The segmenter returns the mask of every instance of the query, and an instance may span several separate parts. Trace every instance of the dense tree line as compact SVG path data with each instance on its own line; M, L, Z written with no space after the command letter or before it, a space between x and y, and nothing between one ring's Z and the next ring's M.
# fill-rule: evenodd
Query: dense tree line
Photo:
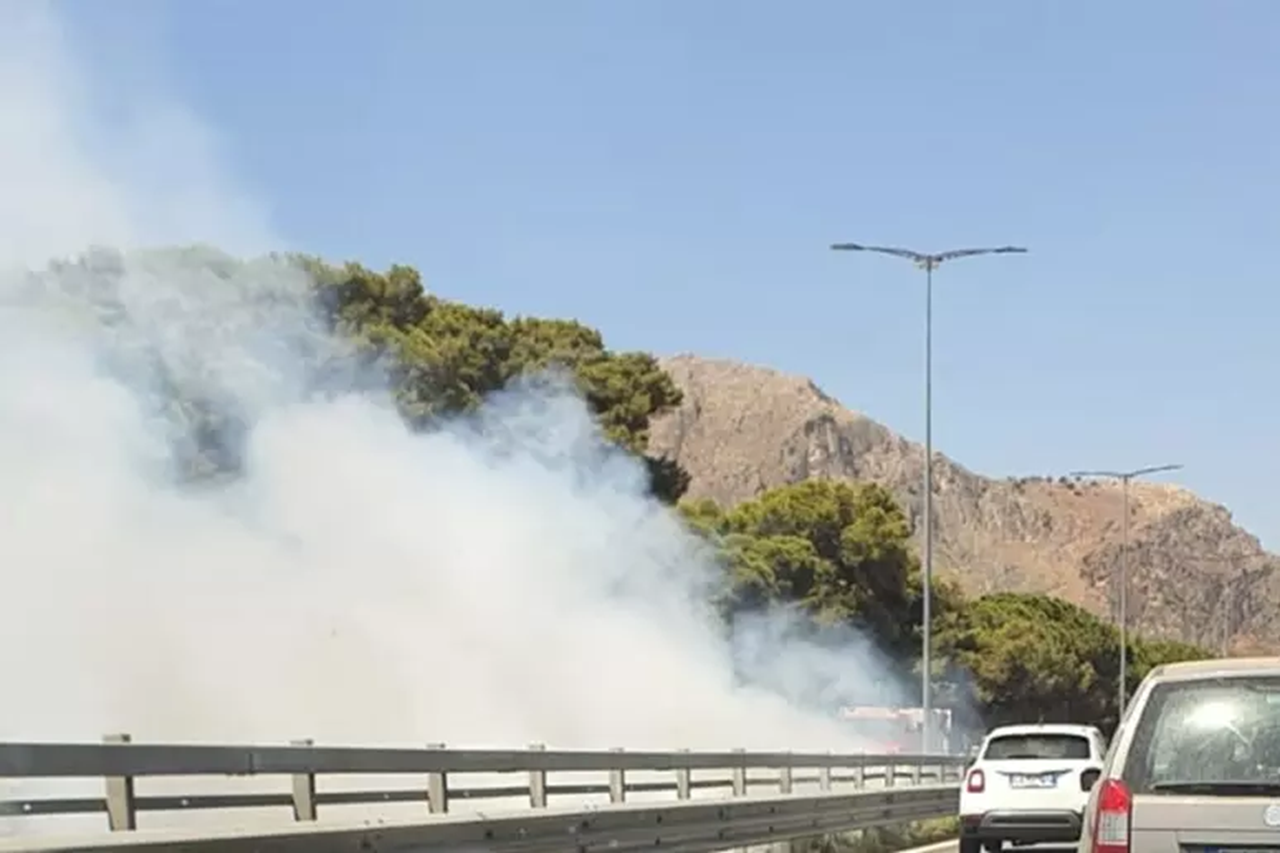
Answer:
M724 511L710 502L685 503L681 508L692 528L715 541L730 579L724 601L728 616L778 603L799 607L817 622L842 621L870 634L882 648L901 663L919 663L922 579L906 516L886 490L875 484L808 481L768 491L754 500ZM1115 723L1119 646L1117 630L1082 608L1048 595L1001 593L966 599L953 583L934 580L934 674L939 690L938 704L975 717L957 722L977 727L1016 722L1091 722L1109 730ZM1205 649L1177 642L1145 640L1130 635L1127 680L1130 693L1153 666L1164 662L1211 657Z
M310 377L318 389L373 370L389 381L407 423L428 430L442 417L470 411L516 377L556 365L569 373L609 439L643 458L652 417L680 403L680 391L649 353L610 351L598 331L571 320L514 317L430 295L415 269L398 265L379 273L354 263L335 265L303 256L242 262L212 250L193 247L131 256L101 249L32 277L33 289L55 294L109 330L133 325L133 344L112 349L107 361L147 366L163 409L174 414L175 441L189 477L234 474L238 461L236 446L252 413L242 411L208 371L166 356L161 341L166 315L145 299L147 317L136 316L138 278L197 271L191 296L225 291L258 337L306 356ZM752 501L727 509L705 501L683 503L680 509L690 528L713 544L726 573L719 605L727 620L782 604L798 610L816 625L852 626L905 667L919 666L922 582L908 518L889 493L877 485L810 481L769 491ZM1003 593L967 600L953 583L934 581L934 616L939 704L974 710L982 719L960 722L991 725L1018 720L1114 722L1119 638L1115 630L1081 608L1047 596ZM336 353L288 325L275 310L291 291L254 288L255 277L278 269L282 263L306 272L302 300L317 319L320 337L346 342ZM1159 662L1209 656L1194 646L1130 638L1130 689ZM655 495L675 503L688 487L688 476L670 460L645 458ZM214 344L223 330L190 327L183 334L209 335Z

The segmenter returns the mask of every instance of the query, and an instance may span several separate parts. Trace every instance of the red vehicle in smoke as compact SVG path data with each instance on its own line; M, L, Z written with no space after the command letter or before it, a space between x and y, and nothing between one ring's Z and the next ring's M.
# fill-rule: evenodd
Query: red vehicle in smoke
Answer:
M849 724L859 736L869 741L877 751L887 754L923 752L923 735L924 709L918 707L864 706L845 706L838 711L839 719ZM933 711L933 742L931 752L951 752L952 715L950 709L935 709Z

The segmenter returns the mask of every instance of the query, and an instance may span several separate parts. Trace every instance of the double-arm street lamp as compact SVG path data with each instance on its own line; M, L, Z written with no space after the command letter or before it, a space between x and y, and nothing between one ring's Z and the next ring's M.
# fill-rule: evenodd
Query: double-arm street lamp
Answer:
M1127 636L1128 620L1127 607L1129 543L1129 485L1132 480L1148 475L1183 469L1180 463L1140 468L1128 471L1113 471L1101 470L1072 472L1070 476L1080 478L1107 478L1120 480L1122 485L1122 543L1118 598L1119 658L1119 671L1117 705L1117 721L1122 717L1125 709L1127 687L1126 683L1128 658Z
M924 395L925 409L925 450L923 512L922 522L924 530L923 559L922 622L923 637L921 686L923 715L922 732L922 752L929 752L932 742L931 734L933 727L931 677L933 547L932 406L932 317L933 271L944 262L978 255L1026 253L1027 249L1013 246L959 249L930 254L902 248L873 246L851 243L839 243L831 246L832 250L870 252L894 256L910 261L926 272L924 333L925 341Z

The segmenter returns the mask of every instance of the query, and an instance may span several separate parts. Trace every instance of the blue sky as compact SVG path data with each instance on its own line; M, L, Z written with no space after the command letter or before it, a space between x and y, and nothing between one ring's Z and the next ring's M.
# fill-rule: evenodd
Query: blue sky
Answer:
M978 472L1000 476L1184 462L1177 480L1220 502L1271 545L1280 543L1274 484L1280 482L1276 268L1268 254L1278 238L1280 5L1273 0L918 3L839 0L439 0L80 3L63 4L86 59L108 73L123 50L147 52L168 90L217 129L230 170L267 200L279 232L296 248L381 266L396 260L419 267L434 292L515 312L575 317L601 328L614 347L731 357L808 375L843 402L918 440L922 434L922 282L911 266L886 258L830 253L829 242L851 240L935 249L1014 242L1031 248L1028 256L960 261L937 276L934 440L940 449Z

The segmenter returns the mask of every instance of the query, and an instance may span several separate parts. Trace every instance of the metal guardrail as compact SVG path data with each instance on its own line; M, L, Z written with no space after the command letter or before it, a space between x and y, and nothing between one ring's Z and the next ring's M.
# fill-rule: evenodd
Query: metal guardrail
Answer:
M120 734L101 744L0 743L0 779L103 779L103 796L0 799L0 818L106 813L109 833L71 839L35 835L0 842L0 850L81 850L94 848L203 851L418 850L477 845L487 851L622 851L642 847L683 851L714 850L952 814L958 805L958 779L966 760L957 756L745 752L549 751L537 745L526 750L451 750L439 745L417 749L322 747L301 741L289 746L221 746L134 744ZM295 822L269 829L167 830L138 829L139 812L267 808L291 809ZM290 781L288 790L227 793L138 794L134 784L145 777L202 777L284 776ZM423 817L397 821L319 821L322 805L422 803ZM416 786L390 790L318 790L317 777L419 776ZM492 814L451 814L451 802L519 797L530 807ZM519 784L460 785L458 775L523 773ZM557 808L549 801L568 795L607 796L608 804ZM676 803L628 802L628 794L674 792ZM562 782L549 774L607 774L607 780ZM695 792L722 790L721 798L693 801ZM796 792L798 785L817 785L817 793ZM773 789L770 796L752 793L762 787Z

